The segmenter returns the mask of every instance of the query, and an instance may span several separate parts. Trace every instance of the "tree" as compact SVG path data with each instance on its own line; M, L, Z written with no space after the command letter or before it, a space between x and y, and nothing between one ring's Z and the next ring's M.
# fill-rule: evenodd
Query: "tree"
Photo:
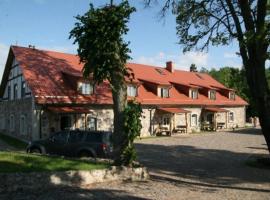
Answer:
M94 81L98 84L106 80L110 83L112 91L113 100L114 122L114 132L113 136L114 156L115 164L119 165L123 164L122 155L129 143L127 135L125 133L125 118L124 113L127 102L127 87L125 82L125 78L130 76L130 72L126 67L126 63L130 56L129 57L130 50L128 47L128 43L124 41L123 37L128 31L127 23L129 20L131 13L135 11L135 9L129 5L128 1L124 1L118 5L113 5L113 1L112 3L101 8L96 8L91 4L88 12L81 16L75 17L78 21L75 25L74 29L70 31L70 38L74 38L74 43L78 43L78 54L82 63L84 63L83 71L84 77L88 78L90 74L93 74Z
M174 14L176 14L177 32L179 38L179 42L183 47L183 51L189 51L193 49L198 50L208 50L209 45L226 45L232 42L238 42L239 51L245 70L245 74L251 95L256 107L259 116L262 132L264 136L270 153L270 91L266 77L265 65L266 61L269 57L270 29L270 16L269 12L270 2L266 0L179 0L166 0L163 9L164 12L172 6ZM149 5L153 0L144 0Z
M190 66L190 72L197 72L197 68L195 64L193 62Z

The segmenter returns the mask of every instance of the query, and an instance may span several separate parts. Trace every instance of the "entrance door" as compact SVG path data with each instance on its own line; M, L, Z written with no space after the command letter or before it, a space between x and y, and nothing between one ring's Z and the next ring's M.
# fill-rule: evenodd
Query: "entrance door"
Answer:
M63 116L61 117L60 126L61 130L68 130L72 127L71 122L71 116Z
M214 118L214 114L213 113L209 113L208 115L207 113L207 120L211 125L213 122Z

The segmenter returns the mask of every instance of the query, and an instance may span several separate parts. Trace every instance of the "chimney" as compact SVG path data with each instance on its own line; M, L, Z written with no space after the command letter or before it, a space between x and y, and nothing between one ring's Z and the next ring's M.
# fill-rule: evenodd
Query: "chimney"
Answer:
M174 71L173 62L172 61L168 61L167 63L166 61L166 68L169 72L173 73Z

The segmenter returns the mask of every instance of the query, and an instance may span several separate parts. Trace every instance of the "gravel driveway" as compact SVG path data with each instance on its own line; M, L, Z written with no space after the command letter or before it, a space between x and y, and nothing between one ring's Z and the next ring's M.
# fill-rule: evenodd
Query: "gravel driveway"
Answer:
M137 142L136 146L138 150L140 161L149 168L151 175L151 180L144 182L130 182L118 183L114 182L110 183L92 185L86 188L73 188L46 187L41 191L22 191L15 194L0 194L0 199L40 199L44 200L57 199L79 199L83 200L90 199L184 199L194 200L203 199L209 200L224 199L257 199L270 199L270 170L254 168L246 165L246 161L262 154L267 155L267 149L263 137L258 129L250 129L235 132L198 134L148 139L143 139Z

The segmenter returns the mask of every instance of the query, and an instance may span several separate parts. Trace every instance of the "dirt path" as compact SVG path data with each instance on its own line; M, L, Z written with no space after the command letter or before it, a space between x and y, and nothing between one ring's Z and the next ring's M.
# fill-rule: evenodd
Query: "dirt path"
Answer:
M41 191L22 191L15 194L0 194L0 199L37 199L41 200L54 199L79 199L83 200L90 199L166 199L171 200L175 199L202 200L232 199L257 200L270 200L270 170L249 167L246 162L254 157L268 154L264 139L259 130L244 130L239 132L229 133L199 134L187 136L158 138L152 139L144 139L137 142L136 147L137 147L140 161L150 169L151 173L151 180L144 182L107 183L92 185L86 188L73 188L46 187Z

